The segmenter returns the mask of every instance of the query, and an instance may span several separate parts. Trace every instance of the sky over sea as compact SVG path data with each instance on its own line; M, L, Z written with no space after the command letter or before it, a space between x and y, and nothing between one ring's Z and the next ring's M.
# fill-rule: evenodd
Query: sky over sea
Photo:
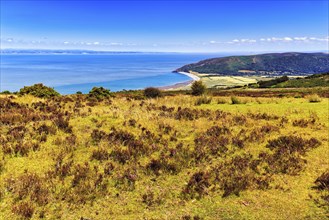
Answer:
M223 52L246 51L327 51L329 38L328 27L328 0L297 0L287 1L283 0L225 1L221 0L203 1L179 1L169 0L145 1L129 0L113 1L109 0L93 1L84 0L80 1L57 1L1 0L1 49L77 49L107 51L175 52Z

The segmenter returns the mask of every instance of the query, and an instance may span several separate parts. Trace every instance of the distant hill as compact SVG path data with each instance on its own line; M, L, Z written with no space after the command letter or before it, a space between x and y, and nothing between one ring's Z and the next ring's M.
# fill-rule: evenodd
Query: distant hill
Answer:
M175 72L187 72L192 71L200 73L206 73L226 75L307 75L326 72L329 72L329 54L323 53L302 53L293 52L289 53L274 53L257 55L243 56L232 56L228 57L207 59L196 63L186 65L174 71Z

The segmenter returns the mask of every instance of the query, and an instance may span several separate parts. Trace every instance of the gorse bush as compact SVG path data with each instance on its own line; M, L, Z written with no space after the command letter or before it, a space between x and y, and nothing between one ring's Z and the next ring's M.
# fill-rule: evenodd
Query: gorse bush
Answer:
M102 87L93 87L91 91L89 92L88 97L90 98L94 98L98 100L102 100L109 97L113 96L111 92L109 92L111 91Z
M154 98L161 97L162 95L161 90L157 88L151 87L147 87L149 88L144 89L144 96L148 98Z
M11 92L7 90L0 92L0 94L8 94L6 95L11 94Z
M44 85L40 83L41 84L35 84L31 86L25 86L24 88L20 89L19 94L22 95L28 94L32 95L36 97L43 98L47 98L57 96L61 95L60 94L52 88L45 86Z
M194 81L191 87L192 91L192 95L198 96L204 94L206 90L206 87L204 83L200 80L196 81Z

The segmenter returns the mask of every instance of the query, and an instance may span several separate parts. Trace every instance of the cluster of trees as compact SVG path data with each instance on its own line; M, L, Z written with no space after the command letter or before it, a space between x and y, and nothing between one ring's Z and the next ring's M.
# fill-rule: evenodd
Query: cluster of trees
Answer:
M258 84L260 88L268 88L278 84L289 80L288 76L283 76L281 77L267 81L259 81Z

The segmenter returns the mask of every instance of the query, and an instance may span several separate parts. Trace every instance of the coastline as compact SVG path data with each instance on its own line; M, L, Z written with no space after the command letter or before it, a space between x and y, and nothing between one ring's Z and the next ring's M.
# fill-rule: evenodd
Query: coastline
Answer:
M184 87L186 87L193 83L195 81L193 80L189 80L189 81L178 83L171 85L167 86L157 87L158 89L163 90L180 90Z
M172 85L159 87L158 88L162 90L179 90L184 88L185 89L189 86L195 81L201 80L199 79L201 78L196 75L191 73L185 72L177 72L177 73L185 75L191 78L191 80L185 82L177 83Z
M201 80L200 79L200 77L194 74L186 72L176 72L184 75L185 75L191 78L195 81Z

